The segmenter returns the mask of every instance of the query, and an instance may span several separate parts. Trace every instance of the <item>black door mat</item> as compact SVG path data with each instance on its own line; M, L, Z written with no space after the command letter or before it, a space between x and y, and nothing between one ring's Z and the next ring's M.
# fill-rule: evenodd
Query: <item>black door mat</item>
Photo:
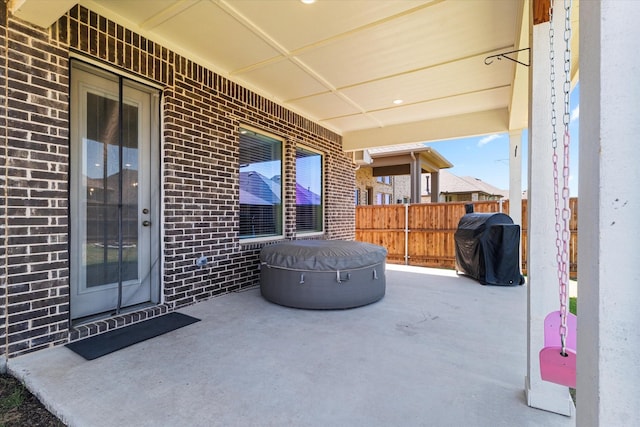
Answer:
M70 343L65 346L80 355L87 360L92 360L132 345L194 323L201 320L190 316L174 312L165 315L147 320L131 325L88 338Z

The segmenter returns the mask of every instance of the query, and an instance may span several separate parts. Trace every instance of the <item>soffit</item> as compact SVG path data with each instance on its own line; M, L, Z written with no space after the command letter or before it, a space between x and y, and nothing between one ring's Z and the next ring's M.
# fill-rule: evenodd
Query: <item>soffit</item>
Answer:
M504 60L485 66L484 59L489 55L528 47L529 0L384 0L319 0L309 6L294 0L79 0L81 4L291 109L343 135L345 149L352 150L403 142L429 141L527 127L528 68ZM390 127L414 140L387 141ZM458 126L442 127L468 118L483 118ZM28 5L39 4L37 0L20 0ZM393 105L394 99L403 99L403 104Z

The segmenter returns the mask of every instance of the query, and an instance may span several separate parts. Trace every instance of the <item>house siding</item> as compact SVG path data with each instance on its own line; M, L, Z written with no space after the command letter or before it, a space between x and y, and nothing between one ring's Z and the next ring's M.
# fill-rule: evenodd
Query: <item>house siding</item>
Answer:
M3 271L0 293L6 303L0 304L2 326L2 354L10 357L93 335L168 312L224 293L257 285L259 280L258 254L264 243L243 243L238 236L239 227L238 128L242 123L278 135L285 140L284 181L285 238L295 238L295 146L301 144L321 151L325 158L325 232L321 238L351 240L355 238L354 166L342 150L342 141L339 135L85 8L76 6L48 29L38 29L8 15L2 2L1 57L0 91L3 100L0 111L4 140L0 148L7 163L0 164L3 196L0 207L5 228L0 252ZM69 73L71 52L104 62L162 87L161 170L163 239L162 293L164 303L154 307L74 327L70 323L68 176L69 168ZM209 257L210 265L200 270L193 261L203 255Z

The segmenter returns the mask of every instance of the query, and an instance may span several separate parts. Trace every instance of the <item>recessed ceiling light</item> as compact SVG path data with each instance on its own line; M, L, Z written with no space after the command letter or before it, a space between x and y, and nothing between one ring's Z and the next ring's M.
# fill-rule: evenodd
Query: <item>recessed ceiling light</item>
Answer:
M392 102L397 105L404 103L403 102L403 100L401 99L396 99Z
M315 3L316 0L300 0L302 3L307 4L311 4Z

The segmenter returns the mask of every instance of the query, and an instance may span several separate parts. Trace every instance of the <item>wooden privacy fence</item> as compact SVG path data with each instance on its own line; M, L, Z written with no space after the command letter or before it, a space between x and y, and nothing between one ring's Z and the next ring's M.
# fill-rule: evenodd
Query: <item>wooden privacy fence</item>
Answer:
M426 203L425 204L360 206L356 206L356 240L384 246L388 252L388 263L455 269L455 245L454 236L459 220L465 213L465 204L471 202ZM570 246L569 253L571 278L575 279L577 275L577 198L571 198L570 203L571 212L570 227ZM509 212L509 201L502 202L492 201L490 202L473 202L474 212ZM522 200L522 270L526 275L527 263L527 200ZM555 242L555 230L550 230L549 238Z

